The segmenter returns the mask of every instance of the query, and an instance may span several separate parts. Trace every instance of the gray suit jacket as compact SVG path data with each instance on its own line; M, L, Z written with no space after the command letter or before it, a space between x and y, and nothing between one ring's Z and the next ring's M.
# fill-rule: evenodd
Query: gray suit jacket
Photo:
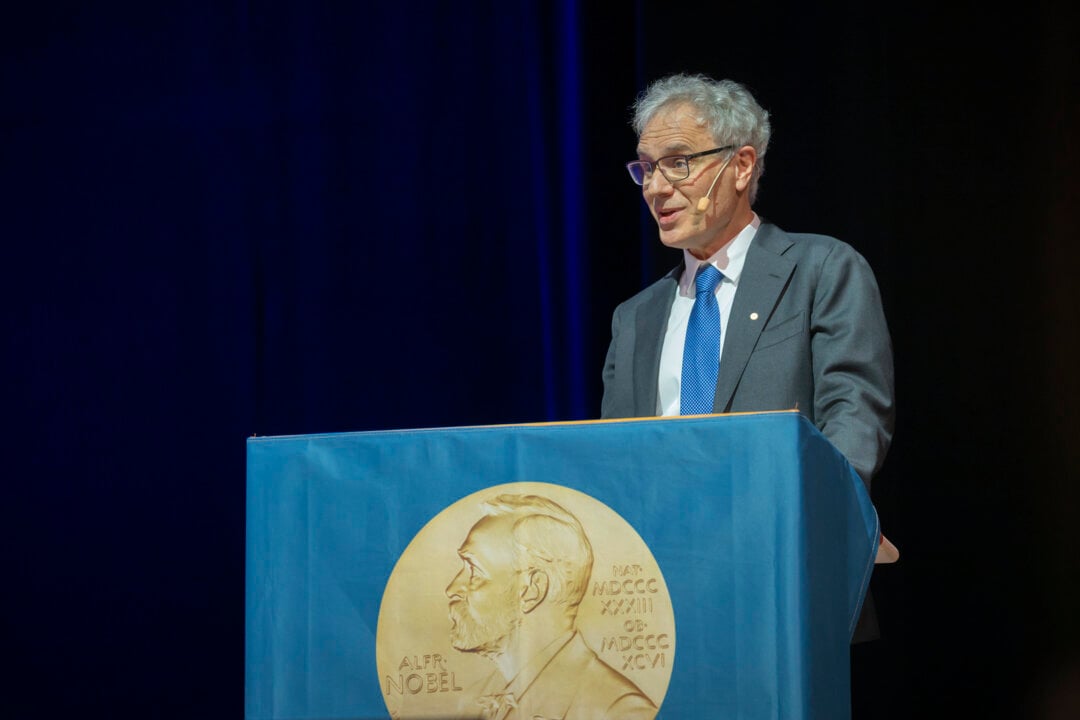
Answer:
M717 413L797 409L809 418L849 461L867 485L881 466L892 439L894 422L893 365L891 342L875 277L866 260L848 244L822 235L788 233L764 221L750 244L727 326L714 406ZM601 413L604 418L656 416L659 362L668 318L683 268L683 264L614 309L612 335L603 373L604 391Z
M604 662L586 643L579 632L575 632L569 641L551 658L543 669L516 696L517 708L508 712L504 710L495 714L496 720L531 720L538 717L548 720L652 720L657 713L657 706L631 680ZM488 678L479 694L492 697L504 691L506 681L497 670Z

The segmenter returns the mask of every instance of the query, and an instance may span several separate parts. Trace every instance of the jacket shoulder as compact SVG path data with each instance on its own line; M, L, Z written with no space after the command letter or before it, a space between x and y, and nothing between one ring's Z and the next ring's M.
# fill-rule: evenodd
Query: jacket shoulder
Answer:
M814 233L802 233L788 232L770 223L762 223L753 243L760 247L782 255L791 255L796 257L817 258L823 259L830 256L838 258L851 257L863 258L862 256L851 244L832 236Z

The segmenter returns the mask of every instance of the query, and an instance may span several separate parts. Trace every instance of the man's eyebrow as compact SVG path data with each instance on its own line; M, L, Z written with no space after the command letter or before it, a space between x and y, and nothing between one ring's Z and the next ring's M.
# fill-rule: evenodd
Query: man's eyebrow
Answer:
M468 548L463 547L458 550L458 554L461 559L472 567L479 569L482 567L475 554L471 552Z
M666 157L671 155L686 154L690 154L691 146L684 142L677 142L663 147L657 157ZM637 156L651 157L649 154L644 152L642 148L637 147Z

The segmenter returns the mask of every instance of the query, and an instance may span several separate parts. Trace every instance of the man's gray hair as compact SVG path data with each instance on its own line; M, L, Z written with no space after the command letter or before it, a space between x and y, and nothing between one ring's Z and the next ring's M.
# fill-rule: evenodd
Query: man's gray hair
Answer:
M503 494L484 502L483 506L489 516L508 516L514 518L513 533L517 570L537 569L545 571L549 579L549 598L555 603L575 612L586 592L593 561L591 545L580 523L575 516L550 499L536 495Z
M653 82L638 97L633 106L632 126L639 137L648 123L661 111L685 103L696 111L696 119L700 126L707 128L718 146L732 145L739 147L750 145L756 150L757 160L751 177L749 196L751 204L756 200L760 177L764 174L764 161L771 133L769 113L761 107L750 92L741 84L731 80L716 80L701 74L675 74Z

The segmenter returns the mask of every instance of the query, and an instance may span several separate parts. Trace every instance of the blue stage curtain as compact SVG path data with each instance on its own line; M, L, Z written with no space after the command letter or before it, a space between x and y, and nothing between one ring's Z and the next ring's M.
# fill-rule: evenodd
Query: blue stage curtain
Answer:
M4 528L5 545L20 561L10 571L3 615L34 620L5 626L6 644L26 668L49 667L2 700L7 715L25 718L94 712L164 716L242 715L244 437L269 434L576 419L598 413L599 360L583 351L588 284L583 227L580 58L577 3L564 2L57 4L20 8L3 24L0 164L5 255L0 286L5 344L4 408L19 427L5 476L16 489L8 508L21 508ZM186 692L175 691L175 678L198 666ZM92 657L111 677L83 671ZM51 692L58 672L65 691Z

